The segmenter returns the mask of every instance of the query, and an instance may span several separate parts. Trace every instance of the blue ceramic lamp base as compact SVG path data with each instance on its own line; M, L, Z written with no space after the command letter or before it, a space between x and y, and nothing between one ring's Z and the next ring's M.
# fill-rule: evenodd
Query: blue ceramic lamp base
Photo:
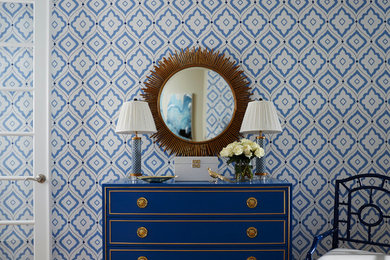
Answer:
M256 170L255 175L257 175L261 177L264 177L268 175L267 171L266 173L265 156L264 156L260 158L255 157L257 158L255 160L256 166ZM256 142L260 147L264 149L264 145L265 137L263 136L257 136L256 138Z

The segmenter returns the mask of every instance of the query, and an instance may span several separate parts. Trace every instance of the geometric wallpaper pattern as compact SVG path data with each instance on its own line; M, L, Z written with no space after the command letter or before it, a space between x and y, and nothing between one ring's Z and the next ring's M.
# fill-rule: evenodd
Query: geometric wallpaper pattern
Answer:
M390 173L390 133L390 71L389 67L390 33L390 3L386 0L361 1L347 0L343 1L327 0L250 1L246 0L235 1L209 0L204 1L158 0L133 1L83 0L53 0L51 4L51 141L51 206L52 250L54 259L102 259L101 183L123 177L129 172L131 151L128 138L114 133L117 116L122 102L138 97L153 65L167 55L182 48L199 46L223 52L240 66L249 80L253 98L271 100L276 106L283 130L281 134L267 136L267 169L273 176L293 183L293 198L292 243L294 259L302 259L310 244L313 235L328 229L331 225L335 179L361 173ZM143 174L170 175L174 170L174 157L167 154L146 136L142 136ZM219 171L228 175L232 170L220 162ZM321 252L330 247L329 240L320 246Z
M208 69L207 75L207 79L206 104L206 140L214 138L222 132L227 127L231 120L233 112L234 106L230 105L234 103L234 101L231 89L224 79L217 73Z

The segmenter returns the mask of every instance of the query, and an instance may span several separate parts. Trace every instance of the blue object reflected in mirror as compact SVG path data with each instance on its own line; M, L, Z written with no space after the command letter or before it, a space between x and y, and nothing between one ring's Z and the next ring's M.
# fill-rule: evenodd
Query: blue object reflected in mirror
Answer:
M182 138L192 140L192 94L171 94L169 100L167 110L167 118L164 120L171 131Z

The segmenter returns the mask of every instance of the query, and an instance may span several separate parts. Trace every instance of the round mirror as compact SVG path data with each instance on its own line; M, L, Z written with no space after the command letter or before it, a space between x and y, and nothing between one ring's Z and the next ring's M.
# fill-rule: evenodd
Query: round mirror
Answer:
M198 48L180 50L179 53L171 54L156 65L147 78L142 94L151 109L157 130L152 136L160 146L174 154L184 156L216 156L224 146L238 139L241 124L247 105L250 100L249 83L237 65L223 54L210 50Z
M160 97L160 113L162 118L168 129L178 137L191 141L200 142L209 140L218 136L228 127L231 122L235 108L235 104L232 90L228 82L218 73L210 69L201 67L192 67L180 71L176 73L167 81L162 90Z

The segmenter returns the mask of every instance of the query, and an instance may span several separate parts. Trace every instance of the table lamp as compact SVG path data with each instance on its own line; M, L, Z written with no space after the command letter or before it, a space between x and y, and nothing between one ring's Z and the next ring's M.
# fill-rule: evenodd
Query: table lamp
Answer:
M269 134L278 133L282 132L281 126L278 118L276 110L272 102L260 99L259 101L253 101L249 102L245 113L243 121L241 126L240 133L253 134L259 134L256 138L256 143L260 145L264 150L264 141L265 137L261 134ZM256 158L256 170L255 174L262 177L266 177L268 174L266 171L265 156L260 158Z
M151 134L157 132L156 127L148 103L143 101L139 101L135 98L133 101L129 101L124 103L121 108L119 115L115 132L119 134L130 134L135 135L132 139L132 169L130 174L130 178L134 179L138 176L142 176L141 169L141 137L138 136L138 134Z

